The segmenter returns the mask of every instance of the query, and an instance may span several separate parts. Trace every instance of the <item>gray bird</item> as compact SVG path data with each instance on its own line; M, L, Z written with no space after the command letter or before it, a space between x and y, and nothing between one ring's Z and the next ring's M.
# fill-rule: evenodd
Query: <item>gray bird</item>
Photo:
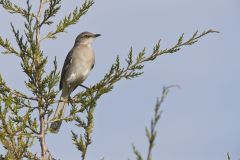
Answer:
M95 57L94 52L92 48L92 44L96 37L100 36L100 34L95 34L88 32L81 32L83 33L79 34L75 40L75 43L73 47L69 52L65 60L62 70L61 75L60 86L60 90L62 90L62 92L61 97L54 115L53 120L61 119L64 117L65 105L66 102L70 96L70 95L78 86L82 84L84 80L88 77L89 72L91 71L94 66L95 61ZM62 120L52 122L50 126L50 131L53 133L58 133L59 130L62 122Z

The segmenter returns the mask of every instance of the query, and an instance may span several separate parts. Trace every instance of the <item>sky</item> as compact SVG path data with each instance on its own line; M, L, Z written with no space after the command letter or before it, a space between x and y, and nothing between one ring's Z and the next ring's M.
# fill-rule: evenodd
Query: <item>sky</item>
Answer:
M148 145L145 133L145 127L149 126L156 100L162 91L162 87L175 84L179 85L180 89L172 88L162 107L163 113L157 128L158 132L156 143L153 153L153 159L172 160L226 160L226 155L229 151L233 160L240 158L240 128L239 124L240 118L240 107L239 103L240 97L240 76L239 72L240 68L239 40L240 34L239 30L240 26L240 0L150 0L146 1L132 0L113 1L109 0L96 1L96 2L86 15L82 18L78 24L69 28L66 33L59 34L58 39L54 41L50 40L42 43L44 54L48 56L50 61L56 56L60 70L68 52L73 45L75 37L84 30L102 34L93 44L96 55L96 64L90 75L84 84L88 86L96 83L103 78L104 74L108 71L116 56L119 55L122 61L127 57L131 46L136 56L145 46L149 55L158 40L162 38L162 49L173 46L182 32L189 38L196 30L200 32L210 29L220 30L220 34L211 34L204 37L192 46L185 47L176 54L159 56L154 62L145 64L144 73L141 77L131 80L123 80L116 85L111 93L104 96L98 101L95 113L95 123L93 137L93 142L88 151L87 159L101 159L112 160L135 159L132 149L133 142L145 157ZM78 130L73 126L64 122L59 135L47 135L47 144L53 155L63 160L72 159L79 159L80 154L72 144L70 130ZM9 55L0 55L0 72L9 85L19 90L26 91L22 86L26 77L21 71L19 61L16 57ZM9 23L13 22L19 29L23 26L22 19L15 15L8 14L0 6L0 36L10 39L14 43ZM56 18L56 22L83 1L64 1L60 13ZM52 69L52 64L48 64L47 70ZM43 34L51 29L44 28ZM81 91L82 87L76 90ZM39 5L35 2L34 6Z

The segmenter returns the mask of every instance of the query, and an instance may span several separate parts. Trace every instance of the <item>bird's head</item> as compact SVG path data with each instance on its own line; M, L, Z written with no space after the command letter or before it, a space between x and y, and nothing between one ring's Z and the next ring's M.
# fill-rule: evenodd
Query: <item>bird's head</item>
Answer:
M80 44L91 45L92 43L95 39L97 37L102 36L99 34L94 34L90 32L84 32L80 33L77 37L75 41L75 44Z

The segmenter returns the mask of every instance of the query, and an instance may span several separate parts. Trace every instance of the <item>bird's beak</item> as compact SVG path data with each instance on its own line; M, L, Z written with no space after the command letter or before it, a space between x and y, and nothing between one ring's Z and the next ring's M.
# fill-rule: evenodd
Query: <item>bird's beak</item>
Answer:
M102 35L100 34L94 34L94 37L98 37Z

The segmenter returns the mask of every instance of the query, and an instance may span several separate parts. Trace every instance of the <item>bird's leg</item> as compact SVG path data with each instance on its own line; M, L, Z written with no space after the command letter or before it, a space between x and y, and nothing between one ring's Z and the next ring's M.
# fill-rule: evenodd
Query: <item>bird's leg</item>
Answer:
M78 86L80 86L86 89L90 89L89 88L81 84Z

